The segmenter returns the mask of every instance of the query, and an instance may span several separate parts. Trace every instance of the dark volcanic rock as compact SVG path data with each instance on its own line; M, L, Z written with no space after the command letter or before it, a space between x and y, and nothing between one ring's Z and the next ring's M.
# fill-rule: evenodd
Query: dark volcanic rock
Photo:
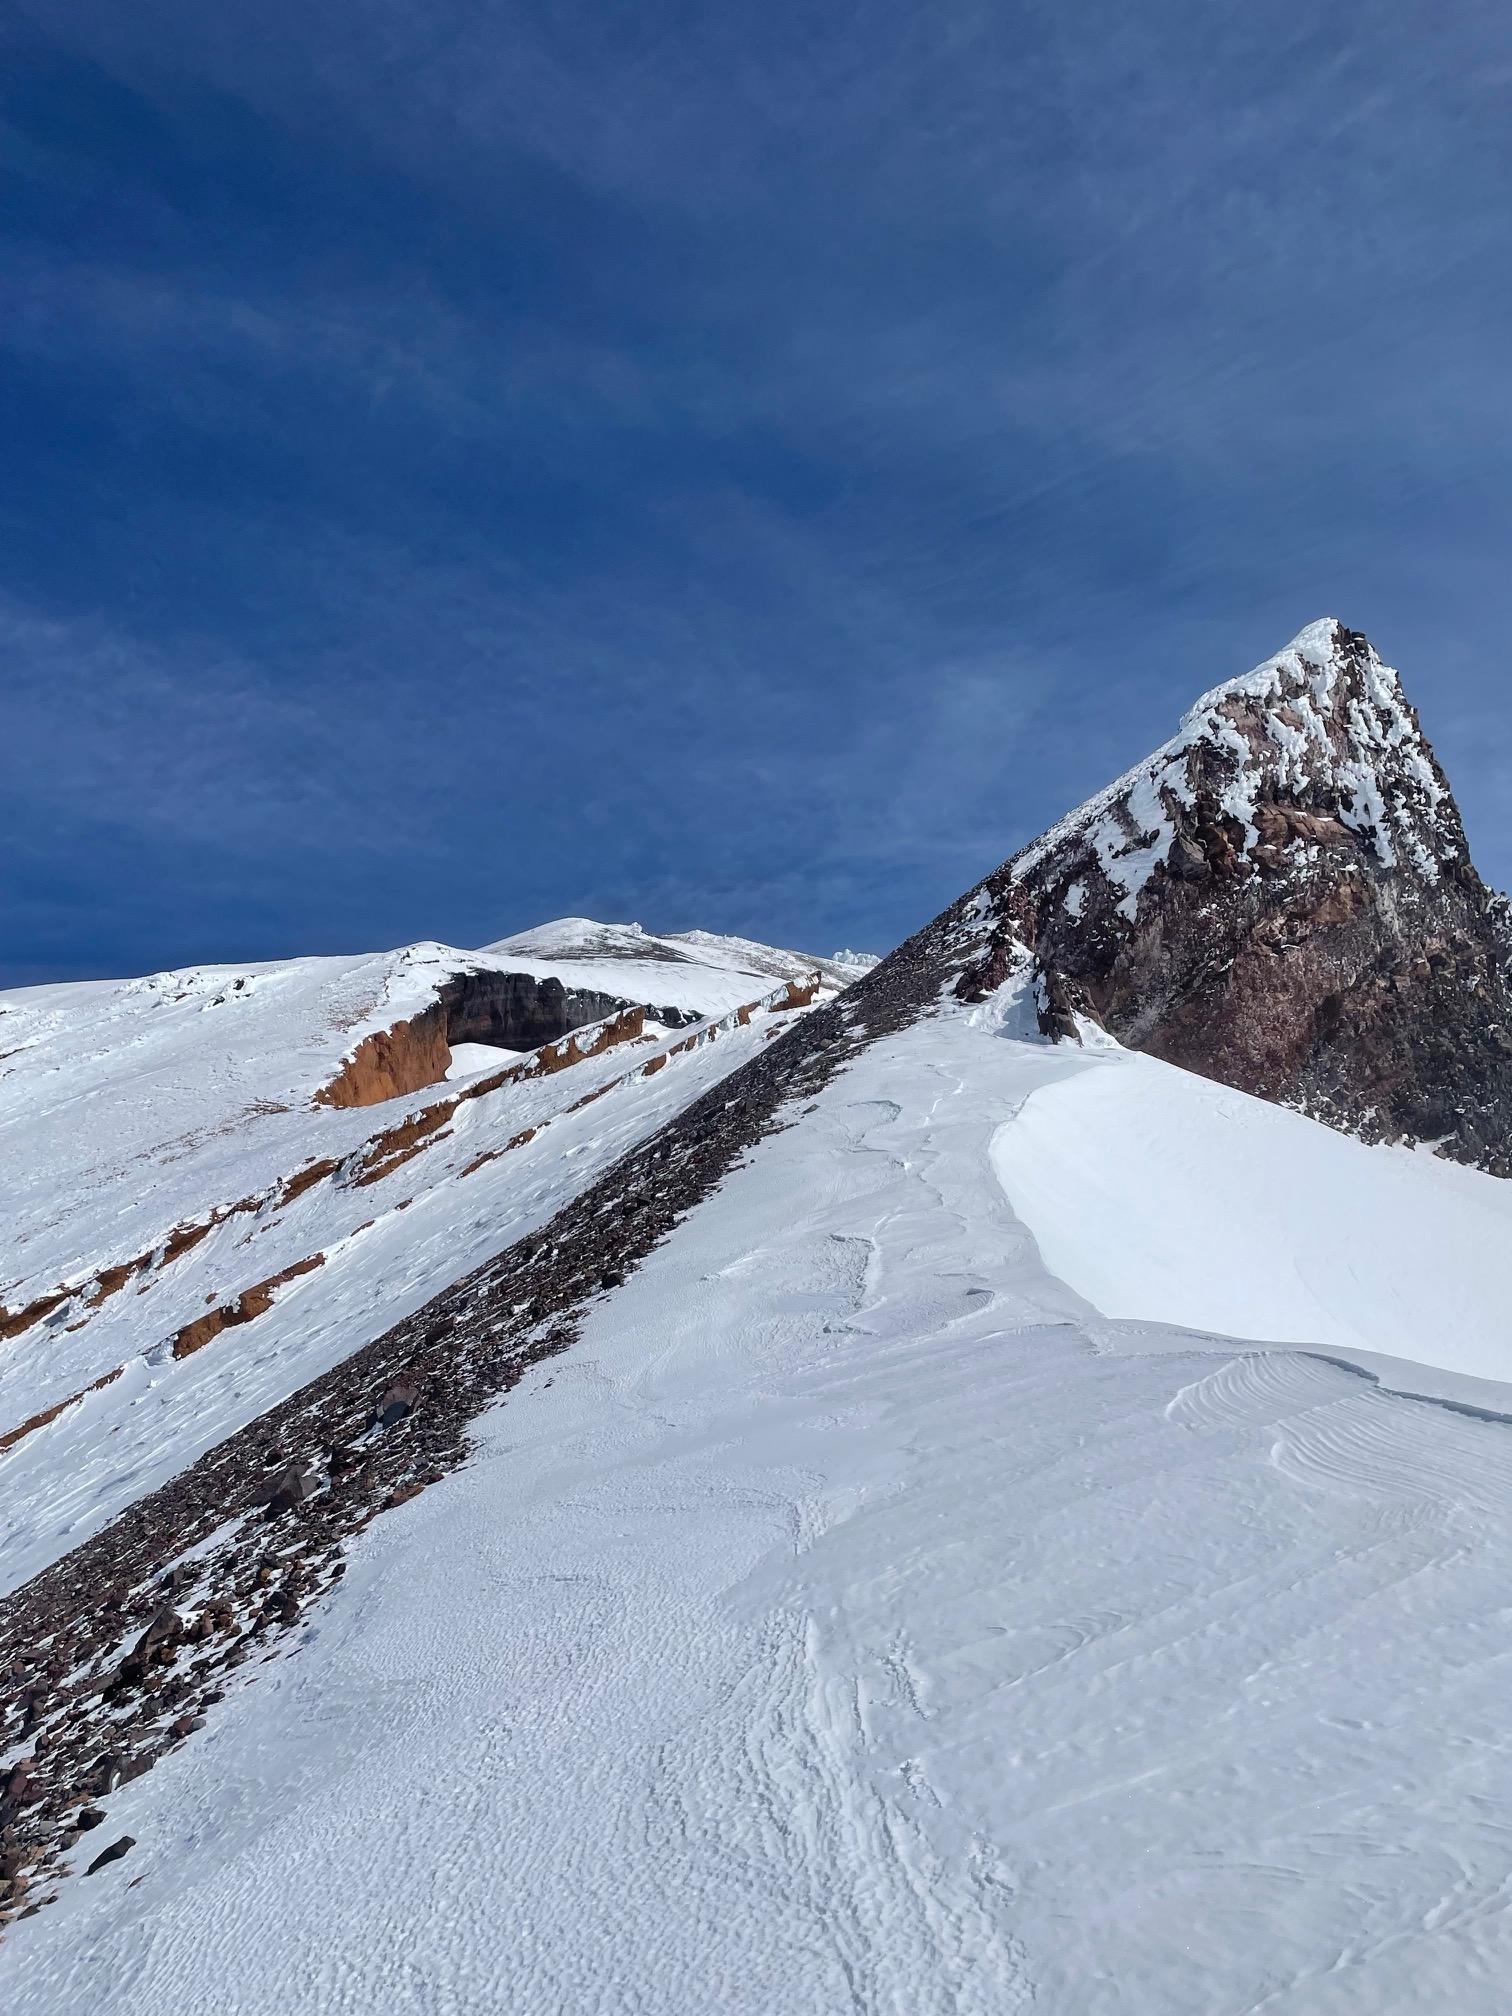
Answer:
M173 1605L163 1605L154 1614L146 1630L139 1639L134 1651L134 1657L140 1661L163 1646L175 1642L182 1633L181 1619Z
M274 1514L289 1510L313 1497L320 1488L321 1474L317 1464L294 1462L284 1466L260 1485L254 1494L253 1502L265 1503Z
M391 1384L379 1400L376 1415L377 1425L385 1428L393 1426L410 1414L418 1403L420 1390L416 1380L405 1378Z
M18 1806L35 1796L33 1758L19 1760L8 1773L3 1796L7 1803Z
M625 998L587 990L567 989L556 977L538 978L526 972L481 971L457 974L439 989L448 1045L471 1041L523 1053L557 1040L578 1029L609 1018L634 1005Z
M1203 697L1172 741L1013 859L982 885L988 944L962 991L984 995L1029 948L1036 962L1042 1028L1062 1036L1087 1014L1128 1045L1377 1140L1421 1140L1499 1175L1512 1174L1512 908L1476 875L1450 787L1397 680L1362 636L1330 621L1312 625L1275 659Z

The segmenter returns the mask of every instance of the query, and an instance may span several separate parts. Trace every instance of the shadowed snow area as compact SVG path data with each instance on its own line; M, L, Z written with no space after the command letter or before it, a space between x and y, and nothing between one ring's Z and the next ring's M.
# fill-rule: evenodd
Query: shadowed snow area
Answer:
M476 1459L362 1535L342 1586L311 1615L300 1654L233 1692L202 1737L109 1798L109 1835L134 1834L134 1852L15 1928L0 1958L0 1996L11 2016L236 2008L239 2016L418 2011L1056 2012L1056 2016L1412 2016L1501 2012L1512 1951L1505 1671L1512 1644L1512 1429L1399 1397L1322 1358L1153 1333L1142 1351L1053 1276L1009 1200L1023 1174L1012 1145L1035 1114L1141 1097L1143 1065L1001 1035L988 1015L951 1013L865 1051L793 1126L770 1137L587 1322L581 1339L480 1423ZM1321 1128L1291 1121L1302 1200L1334 1175ZM1116 1241L1129 1176L1087 1190L1088 1228ZM1383 1158L1414 1196L1438 1197L1436 1169ZM1155 1195L1176 1181L1154 1157Z

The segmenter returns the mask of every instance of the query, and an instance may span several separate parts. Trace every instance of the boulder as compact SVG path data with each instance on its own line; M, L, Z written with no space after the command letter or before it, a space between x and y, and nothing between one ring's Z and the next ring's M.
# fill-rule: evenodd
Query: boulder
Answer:
M161 1605L154 1613L146 1629L139 1638L132 1654L133 1659L143 1662L166 1646L175 1643L182 1634L183 1626L177 1609L171 1603Z
M321 1478L318 1466L308 1461L297 1461L287 1464L261 1485L253 1501L266 1504L270 1513L275 1515L307 1502L320 1488Z
M379 1400L376 1416L377 1425L384 1428L390 1427L410 1414L418 1403L420 1392L417 1382L406 1377L393 1382Z

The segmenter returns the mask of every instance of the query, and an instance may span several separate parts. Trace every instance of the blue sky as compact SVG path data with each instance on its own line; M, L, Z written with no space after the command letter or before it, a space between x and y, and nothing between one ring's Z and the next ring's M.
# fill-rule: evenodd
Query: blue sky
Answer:
M632 5L386 0L228 8L171 0L21 2L0 38L0 978L26 980L439 939L469 945L564 911L880 950L1171 730L1189 700L1328 612L1365 631L1402 671L1454 781L1483 873L1512 881L1512 731L1506 709L1512 434L1512 15L1485 7L1114 4Z

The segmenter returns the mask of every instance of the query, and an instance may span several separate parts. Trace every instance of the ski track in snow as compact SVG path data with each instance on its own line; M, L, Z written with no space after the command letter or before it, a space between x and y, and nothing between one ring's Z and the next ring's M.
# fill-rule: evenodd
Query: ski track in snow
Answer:
M1086 1061L943 1019L864 1053L797 1127L769 1138L550 1362L480 1424L476 1460L362 1536L341 1589L312 1614L300 1653L234 1694L200 1737L110 1800L110 1829L138 1836L132 1855L18 1929L0 1956L0 1996L12 2016L90 2009L117 2016L234 2006L238 2013L856 2011L879 2016L1256 2016L1491 2016L1507 2007L1512 1810L1505 1684L1512 1644L1512 1429L1401 1398L1320 1357L1166 1334L1157 1350L1103 1349L1105 1325L1047 1270L998 1179L1002 1131Z

